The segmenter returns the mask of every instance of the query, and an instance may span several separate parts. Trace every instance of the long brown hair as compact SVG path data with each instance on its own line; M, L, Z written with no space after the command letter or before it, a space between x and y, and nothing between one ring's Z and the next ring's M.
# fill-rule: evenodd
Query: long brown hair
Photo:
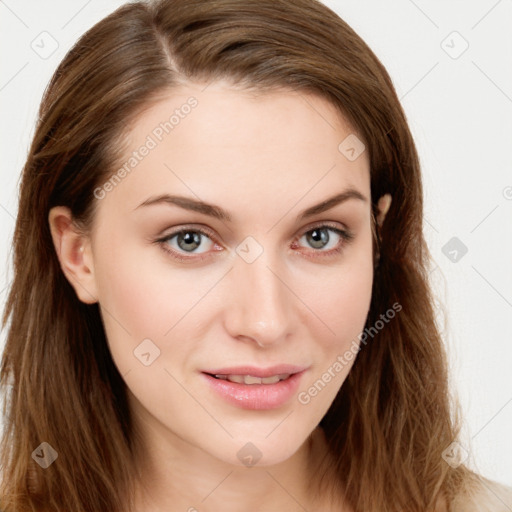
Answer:
M436 323L428 276L429 255L422 232L422 185L418 157L404 114L388 74L373 52L341 18L316 0L163 0L154 2L136 2L122 6L83 35L59 65L42 99L37 127L23 171L14 240L14 277L3 318L3 327L11 320L1 364L1 388L6 395L0 461L3 477L0 492L4 512L44 511L75 512L126 512L135 476L133 465L133 431L124 382L111 358L97 304L82 304L62 272L52 242L48 221L49 209L57 205L67 206L86 233L96 206L94 190L114 172L122 154L122 136L130 123L152 99L182 83L226 78L237 84L266 91L276 87L317 94L334 104L362 138L370 157L372 209L376 213L375 201L388 192L394 200L379 233L381 244L367 326L372 326L397 302L402 311L361 350L344 384L321 423L334 459L327 473L344 487L348 502L356 512L432 511L442 496L449 502L473 473L463 465L452 468L443 458L443 452L459 435L458 407L449 395L445 350ZM58 450L58 460L45 470L35 463L31 454L43 441Z

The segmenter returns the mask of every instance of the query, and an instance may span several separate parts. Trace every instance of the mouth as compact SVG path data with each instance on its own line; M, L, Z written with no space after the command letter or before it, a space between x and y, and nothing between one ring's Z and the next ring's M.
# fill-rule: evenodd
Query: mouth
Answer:
M266 377L261 378L256 376L250 375L235 375L231 374L225 375L222 374L212 375L211 376L217 379L223 380L227 380L234 383L250 385L259 384L274 384L281 381L289 378L291 374L287 373Z
M227 402L239 408L257 410L273 409L281 407L288 403L297 390L302 376L307 368L289 365L281 365L265 369L252 367L225 368L205 371L201 372L211 389Z
M233 367L213 368L202 371L205 373L220 378L231 376L237 377L239 376L246 377L250 377L262 379L272 377L272 378L284 376L283 378L305 370L307 366L303 366L288 364L280 364L265 368L248 365L244 365ZM251 382L246 383L250 384Z

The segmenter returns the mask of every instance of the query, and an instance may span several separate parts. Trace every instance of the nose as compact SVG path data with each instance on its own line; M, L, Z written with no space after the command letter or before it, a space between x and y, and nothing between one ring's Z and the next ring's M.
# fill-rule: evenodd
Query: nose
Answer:
M225 301L225 328L233 338L254 343L263 348L282 342L287 338L294 328L295 320L294 310L297 300L290 289L285 270L264 253L252 263L248 263L238 256L235 260L234 267L228 275L228 293L229 299Z

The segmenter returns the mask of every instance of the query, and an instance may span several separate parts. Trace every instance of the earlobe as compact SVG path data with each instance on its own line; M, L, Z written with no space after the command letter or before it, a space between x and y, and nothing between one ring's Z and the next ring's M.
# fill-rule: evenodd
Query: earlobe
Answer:
M79 299L86 304L92 304L97 302L97 289L95 279L93 262L89 239L79 230L74 222L70 209L61 205L50 209L48 220L54 246L61 268L67 279L74 289Z
M390 194L386 194L379 198L377 205L378 213L376 220L379 227L383 224L385 217L389 209L391 204L392 198Z

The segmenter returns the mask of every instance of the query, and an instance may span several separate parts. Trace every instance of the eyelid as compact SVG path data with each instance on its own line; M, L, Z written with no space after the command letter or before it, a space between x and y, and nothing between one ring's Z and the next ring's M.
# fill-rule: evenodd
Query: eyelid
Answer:
M193 232L197 232L206 236L215 244L217 243L215 233L209 228L203 225L192 224L190 225L184 224L186 225L181 225L167 234L163 234L151 241L160 247L169 255L176 260L187 263L192 262L190 263L201 261L212 255L209 253L192 254L188 257L184 252L182 253L170 248L165 248L164 246L170 239L175 237L175 236L188 231Z
M218 244L216 234L209 228L203 225L192 224L190 225L181 225L177 228L169 233L157 237L153 242L161 246L163 250L177 260L187 262L195 262L203 260L211 256L211 253L204 253L192 254L188 256L176 250L162 247L165 243L175 236L188 231L200 233L208 237L214 244ZM351 242L355 235L347 226L339 222L325 221L316 221L302 228L298 235L294 236L292 245L295 245L302 236L315 229L320 228L327 228L337 233L342 239L337 248L326 251L310 249L314 254L317 253L318 255L309 256L312 258L321 257L327 258L343 251L346 245Z
M312 258L326 258L333 257L344 251L345 247L355 238L355 233L349 229L346 225L342 224L341 228L339 222L323 221L317 221L301 229L300 234L294 238L293 245L294 245L306 234L318 228L327 228L333 231L340 236L341 240L337 247L334 248L327 251L310 249L313 254L312 256L305 256Z
M302 236L306 233L317 228L324 227L333 228L331 229L342 231L347 233L351 233L348 227L344 224L338 221L315 221L301 228L298 236Z

